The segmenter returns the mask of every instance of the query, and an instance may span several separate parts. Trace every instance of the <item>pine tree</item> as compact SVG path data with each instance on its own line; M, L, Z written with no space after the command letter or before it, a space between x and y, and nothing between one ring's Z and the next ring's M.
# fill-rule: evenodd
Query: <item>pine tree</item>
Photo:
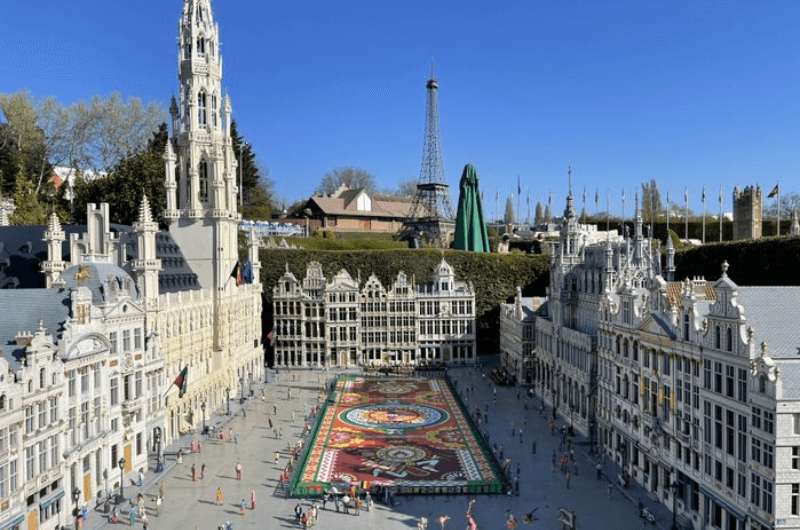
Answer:
M537 201L535 208L535 224L540 224L544 222L544 211L541 203Z
M231 135L234 154L241 162L241 166L238 171L241 171L243 201L242 216L247 219L267 220L271 217L273 193L271 180L266 175L262 175L257 163L255 154L251 145L239 134L236 121L231 121ZM236 179L239 183L239 175L237 174Z
M23 168L20 167L16 176L14 196L15 210L10 220L11 223L17 225L39 225L46 223L47 213L45 208L39 201L33 182L25 176Z
M504 223L508 225L509 224L514 224L515 220L515 215L513 205L513 201L511 197L509 197L506 202L504 218Z

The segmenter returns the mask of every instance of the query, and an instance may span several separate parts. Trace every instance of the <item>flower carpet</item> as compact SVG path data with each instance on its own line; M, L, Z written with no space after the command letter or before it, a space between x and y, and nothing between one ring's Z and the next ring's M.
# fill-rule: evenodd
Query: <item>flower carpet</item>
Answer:
M320 415L291 487L294 496L319 495L330 488L356 485L360 487L389 486L398 494L449 494L502 493L503 481L497 463L445 378L378 378L354 376L339 376Z

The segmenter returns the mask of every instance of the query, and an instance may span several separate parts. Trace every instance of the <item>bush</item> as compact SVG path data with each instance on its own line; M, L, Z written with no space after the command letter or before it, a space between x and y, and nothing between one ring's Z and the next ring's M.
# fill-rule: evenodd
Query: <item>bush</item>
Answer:
M702 276L710 280L716 280L721 274L721 265L725 260L730 264L729 276L739 285L800 285L800 277L797 273L800 268L800 237L772 237L758 240L739 241L713 244L687 249L676 253L677 279L698 276Z
M362 282L373 272L387 287L401 270L418 282L430 281L433 270L443 257L453 266L458 278L472 282L476 290L476 308L478 351L483 354L492 354L497 352L499 345L499 304L508 301L515 293L516 287L521 286L525 296L543 296L548 280L548 256L514 254L508 255L482 254L459 251L421 250L368 250L346 251L312 250L266 250L261 252L262 268L261 278L264 285L264 329L272 329L272 289L287 267L300 279L305 275L306 265L311 261L319 261L327 277L331 277L344 267L354 278L360 277Z

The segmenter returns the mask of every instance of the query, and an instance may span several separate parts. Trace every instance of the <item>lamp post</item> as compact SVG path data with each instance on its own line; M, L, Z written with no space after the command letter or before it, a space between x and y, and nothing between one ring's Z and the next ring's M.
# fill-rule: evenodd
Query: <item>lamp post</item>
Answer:
M673 477L669 487L670 487L672 495L672 519L671 530L679 530L677 523L676 500L677 494L679 487L679 482L675 479L676 471L673 467L672 473Z
M76 530L79 528L79 521L80 511L78 505L79 500L81 491L76 486L72 491L73 510L74 522Z
M230 389L228 386L226 389L226 399L227 415L230 415Z
M206 422L206 403L207 402L203 401L200 406L201 408L203 419L203 431L204 435L207 431Z
M124 499L124 467L126 462L124 456L118 460L118 465L120 472L120 490L119 494L120 498L120 504Z
M268 369L269 367L267 362L265 360L264 367L264 383L267 384L268 384Z

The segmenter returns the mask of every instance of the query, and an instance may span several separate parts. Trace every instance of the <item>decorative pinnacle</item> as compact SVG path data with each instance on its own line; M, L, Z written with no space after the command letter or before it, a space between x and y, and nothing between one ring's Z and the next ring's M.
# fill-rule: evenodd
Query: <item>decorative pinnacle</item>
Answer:
M146 194L143 194L143 198L140 204L138 222L143 225L149 223L153 223L152 216L149 201Z
M50 216L48 226L48 231L52 234L59 232L62 230L59 219L56 213L54 211Z
M726 259L722 264L721 266L722 276L725 277L727 276L727 273L729 269L729 264Z

